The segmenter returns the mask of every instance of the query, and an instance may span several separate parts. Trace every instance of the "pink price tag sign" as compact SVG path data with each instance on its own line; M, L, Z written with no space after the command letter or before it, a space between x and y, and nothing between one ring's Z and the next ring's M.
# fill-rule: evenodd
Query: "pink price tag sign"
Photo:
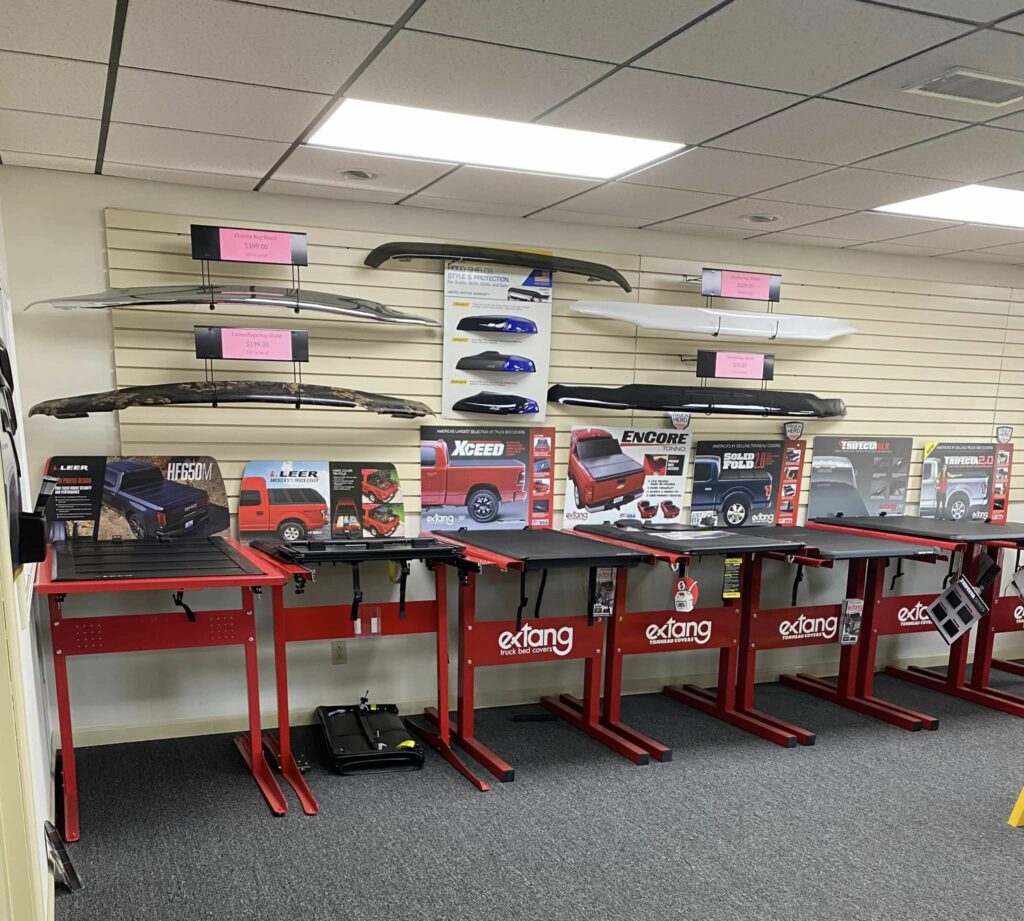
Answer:
M220 260L257 263L288 264L292 263L291 233L235 228L219 228Z
M721 286L721 297L757 300L769 300L772 276L767 274L730 271L722 271Z
M722 378L760 380L764 379L765 361L765 355L756 353L718 352L716 356L715 376Z
M225 328L221 330L222 342L222 354L224 359L262 360L275 361L293 361L292 340L291 330L233 328Z

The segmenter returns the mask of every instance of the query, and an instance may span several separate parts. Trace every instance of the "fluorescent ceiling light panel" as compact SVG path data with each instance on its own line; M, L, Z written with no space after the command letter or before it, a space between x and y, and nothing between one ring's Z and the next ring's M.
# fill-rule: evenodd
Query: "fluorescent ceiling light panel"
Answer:
M684 148L684 144L615 135L350 99L346 99L308 140L309 145L528 172L607 180Z
M1024 191L977 185L968 185L962 187L879 207L875 211L968 223L1024 228Z

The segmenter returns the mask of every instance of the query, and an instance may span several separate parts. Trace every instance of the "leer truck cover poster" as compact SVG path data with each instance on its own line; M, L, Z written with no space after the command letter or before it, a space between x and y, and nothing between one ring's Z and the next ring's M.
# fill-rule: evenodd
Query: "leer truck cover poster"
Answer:
M45 510L50 541L78 538L109 540L202 538L228 530L230 521L224 484L217 462L209 456L146 456L124 457L82 456L54 456L47 462L46 473L58 479Z
M421 530L464 528L472 530L547 528L552 526L554 439L554 428L423 426L421 430Z
M657 523L680 523L685 498L684 489L691 439L689 432L673 430L596 427L576 427L571 430L563 522L566 528L585 523L614 522L624 517Z
M1013 454L1012 443L962 443L929 441L925 444L921 479L920 516L951 520L989 520L996 522L1006 522Z
M405 536L405 510L400 480L393 464L314 460L262 460L249 462L245 467L239 497L238 531L247 538L275 534L286 541Z
M905 513L913 439L908 437L840 436L816 436L813 443L814 451L811 466L807 517L872 516L881 514L901 515Z
M800 496L803 450L802 441L700 441L695 446L690 512L690 524L702 527L734 527L794 524Z

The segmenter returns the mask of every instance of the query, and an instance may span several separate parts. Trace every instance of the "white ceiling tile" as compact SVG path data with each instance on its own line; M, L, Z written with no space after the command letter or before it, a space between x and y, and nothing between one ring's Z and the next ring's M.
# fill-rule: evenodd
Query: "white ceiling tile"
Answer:
M996 177L990 180L987 180L979 184L993 186L999 188L1019 190L1024 191L1024 172L1020 172L1012 174Z
M92 173L95 167L95 156L88 158L77 158L28 153L0 149L0 156L4 165Z
M866 157L942 134L956 128L956 123L932 118L819 99L812 99L747 127L740 129L715 140L715 145L723 148L843 165L849 164Z
M683 223L704 224L745 229L748 236L790 229L817 221L839 216L844 213L841 209L837 209L797 204L785 204L754 198L744 198L715 206L679 219ZM767 223L751 223L741 219L749 214L773 214L779 217L778 221Z
M621 183L611 183L583 193L559 206L559 209L639 219L639 224L671 219L728 200L726 196Z
M0 51L0 107L93 118L99 118L102 113L107 69L105 65Z
M270 140L293 141L305 128L330 99L329 95L313 94L122 67L119 71L111 119L121 122Z
M667 188L696 190L731 195L748 195L773 186L799 179L830 168L827 164L822 164L708 148L693 148L658 165L641 170L620 181Z
M939 14L980 23L991 21L1020 9L1020 0L971 0L967 3L962 0L893 0L893 5L929 13Z
M794 92L817 93L964 32L969 27L915 14L843 0L742 0L729 5L638 60L635 66Z
M789 244L807 246L817 246L831 248L841 248L857 244L860 240L819 236L805 235L794 232L780 232L762 235L752 238L752 240L761 243Z
M409 28L556 53L613 62L622 62L711 8L718 0L634 0L626 7L618 0L575 0L571 3L560 3L549 0L509 0L499 3L467 3L463 0L430 0L410 19Z
M999 28L1008 30L1020 34L1024 34L1024 14L1017 16L1009 19L999 24Z
M3 7L3 23L0 41L5 49L51 56L106 63L109 58L116 4L110 0L62 0L58 3L42 3L37 0L5 0Z
M113 162L234 176L262 177L287 148L286 144L266 141L245 139L178 130L111 123L105 158Z
M632 217L617 216L579 211L573 211L563 207L544 210L530 216L531 220L537 219L548 221L563 222L611 227L638 228L645 222L643 219Z
M757 232L747 228L743 229L690 223L684 223L680 221L667 221L645 228L645 230L722 238L743 239Z
M106 159L104 164L104 175L126 178L181 184L190 186L223 188L239 190L251 190L254 184L253 178L221 174L120 163Z
M560 107L541 120L543 124L695 144L782 108L798 100L798 96L628 68L618 72Z
M968 261L993 263L1000 264L1019 264L1024 261L1024 257L1003 255L980 251L966 251L950 254L946 254L943 258Z
M964 224L899 238L899 243L912 246L942 247L947 253L968 250L988 248L1007 244L1024 242L1024 228L1005 228L972 224Z
M0 109L0 149L23 152L87 159L91 156L95 162L98 145L100 121L95 120Z
M877 242L861 244L850 248L851 251L862 251L904 256L926 257L943 254L949 250L942 247L920 247L910 246L897 242L890 241L886 242Z
M260 192L294 195L309 197L343 199L341 200L394 204L407 193L372 188L366 189L349 186L336 186L309 182L272 179L262 186Z
M380 26L225 0L132 0L128 11L121 57L121 65L330 94L335 93L387 30Z
M403 31L389 43L353 84L347 95L359 99L516 120L528 120L608 71L607 65L447 37Z
M994 119L986 123L991 126L1003 128L1009 130L1024 131L1024 112L1018 112L1013 114Z
M409 0L240 0L240 2L252 2L260 5L337 17L390 25L397 21L409 6Z
M861 210L866 210L894 202L946 190L955 187L955 183L943 180L929 179L855 168L841 168L760 193L761 197L771 200L821 205Z
M288 158L275 174L275 179L287 180L373 192L384 196L383 200L393 201L419 189L451 170L454 164L382 156L324 148L300 146ZM375 174L374 178L367 180L347 180L339 174L346 170L364 170Z
M517 206L520 214L549 205L598 185L594 180L585 180L465 166L441 179L427 190L428 196L459 199L469 201L501 203Z
M903 236L941 229L951 226L951 222L940 221L870 212L861 212L834 218L801 228L796 233L814 234L823 237L833 237L858 242L876 242Z
M1016 257L1019 260L1024 260L1024 243L1017 243L1015 244L1009 244L981 250L980 252Z
M971 183L1014 172L1024 164L1024 137L1021 133L982 126L973 127L900 150L874 157L858 165L866 168Z
M520 217L524 215L528 209L510 202L489 202L434 196L428 193L414 196L401 204L416 207L459 212Z
M961 38L892 66L828 94L829 97L904 111L972 122L985 121L1021 108L1017 103L998 109L987 106L905 92L903 88L940 74L956 66L967 67L981 72L1024 79L1024 38L994 31L981 31ZM974 3L963 3L965 10Z

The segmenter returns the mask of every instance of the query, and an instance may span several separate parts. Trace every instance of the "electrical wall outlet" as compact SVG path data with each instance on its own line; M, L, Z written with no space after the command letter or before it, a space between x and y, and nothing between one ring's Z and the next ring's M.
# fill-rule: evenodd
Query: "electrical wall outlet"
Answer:
M331 661L332 665L343 665L347 663L347 646L344 640L332 641L331 648Z

